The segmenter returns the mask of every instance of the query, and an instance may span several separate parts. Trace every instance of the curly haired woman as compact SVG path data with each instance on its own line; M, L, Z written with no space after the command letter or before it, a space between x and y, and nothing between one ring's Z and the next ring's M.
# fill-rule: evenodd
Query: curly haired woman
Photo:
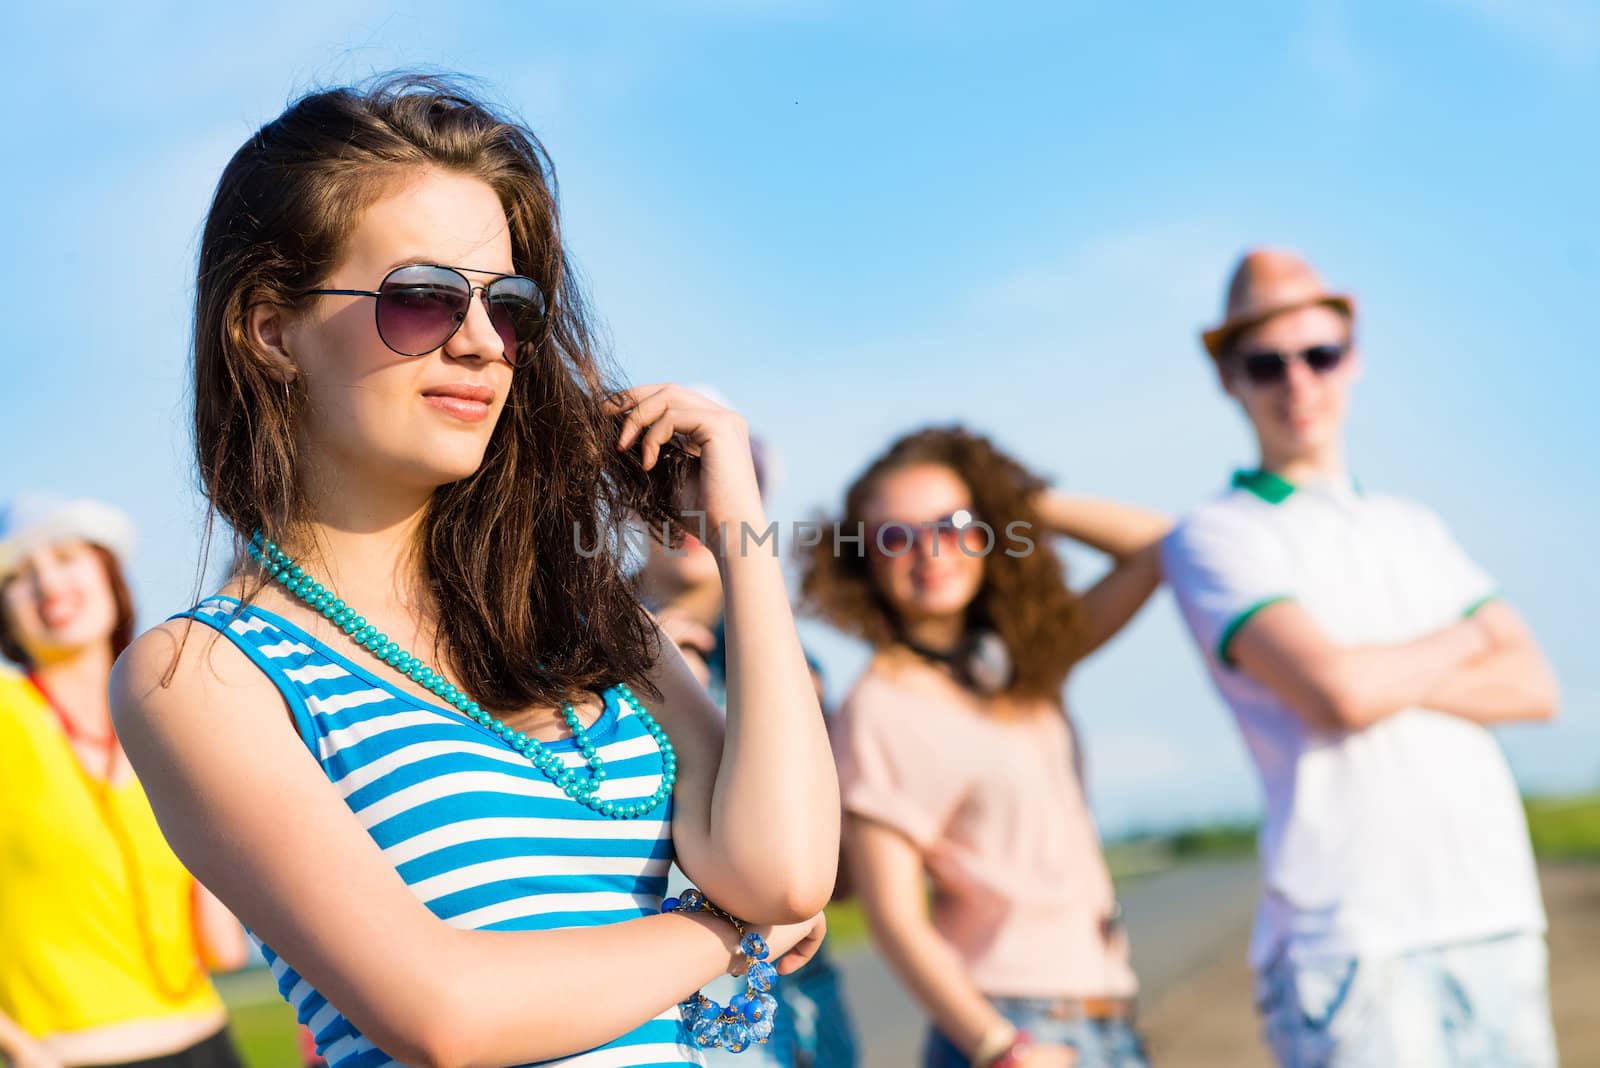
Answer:
M1160 582L1157 547L1168 520L1131 507L1059 494L979 435L954 427L921 430L899 440L848 488L837 538L824 538L804 563L803 592L810 609L873 646L873 660L844 703L837 731L839 768L846 818L845 855L876 941L933 1024L923 1063L931 1068L1004 1065L1142 1068L1147 1062L1131 1018L1136 985L1109 877L1081 781L1081 758L1061 694L1070 669L1121 630ZM1115 566L1087 591L1073 593L1045 532L1067 537L1112 556Z

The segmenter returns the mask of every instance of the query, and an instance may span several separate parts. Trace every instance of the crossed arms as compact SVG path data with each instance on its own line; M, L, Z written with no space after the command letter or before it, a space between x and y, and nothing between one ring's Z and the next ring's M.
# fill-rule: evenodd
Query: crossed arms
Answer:
M1415 639L1392 644L1341 646L1331 641L1302 606L1289 599L1269 605L1253 616L1234 637L1229 651L1238 668L1262 684L1311 725L1325 729L1359 730L1406 708L1427 707L1486 724L1515 721L1547 721L1555 717L1559 696L1555 676L1529 628L1510 605L1495 599L1459 621Z

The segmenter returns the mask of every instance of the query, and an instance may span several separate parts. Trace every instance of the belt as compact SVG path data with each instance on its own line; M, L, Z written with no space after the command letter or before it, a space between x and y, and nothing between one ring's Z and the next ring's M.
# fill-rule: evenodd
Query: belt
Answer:
M1135 1015L1135 1000L1130 998L1092 997L1067 997L1041 1000L1046 1018L1058 1020L1084 1019L1097 1020L1132 1020Z

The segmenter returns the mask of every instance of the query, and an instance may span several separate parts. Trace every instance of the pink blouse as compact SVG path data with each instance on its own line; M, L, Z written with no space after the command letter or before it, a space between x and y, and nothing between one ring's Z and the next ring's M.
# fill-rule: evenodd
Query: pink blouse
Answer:
M932 669L886 663L881 657L855 686L837 715L836 738L844 810L901 832L920 850L934 886L932 924L960 957L977 987L990 996L1132 996L1137 989L1124 936L1106 934L1115 899L1097 833L1076 770L1073 734L1063 710L1043 700L1004 716L984 712L972 696Z

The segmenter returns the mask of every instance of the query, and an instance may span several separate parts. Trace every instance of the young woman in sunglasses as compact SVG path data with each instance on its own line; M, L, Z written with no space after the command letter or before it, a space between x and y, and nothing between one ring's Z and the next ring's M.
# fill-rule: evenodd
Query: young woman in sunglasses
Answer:
M250 138L224 170L202 235L197 296L194 423L201 480L237 544L237 566L218 594L134 642L112 683L118 727L175 851L247 924L331 1068L377 1065L698 1064L697 1044L744 1045L765 1033L773 974L794 970L818 941L838 855L838 816L828 743L775 558L713 544L728 596L727 724L646 613L621 567L621 526L630 514L668 522L686 468L698 469L694 505L716 524L765 526L740 417L674 385L615 390L565 259L548 159L531 132L446 83L405 77L306 96ZM749 989L726 1015L683 1001L726 970L746 971ZM663 906L666 871L675 856L704 895Z
M113 662L133 637L134 609L123 570L132 542L132 525L122 512L100 502L35 493L0 506L0 654L22 668L23 674L0 667L0 1059L16 1068L139 1065L163 1068L238 1068L240 1062L226 1030L226 1012L207 970L242 967L248 949L237 921L182 865L164 840L111 723L107 692Z
M928 1067L1009 1065L1135 1068L1146 1062L1131 1020L1135 983L1115 901L1081 780L1081 757L1061 696L1069 670L1128 623L1160 581L1156 552L1168 520L1135 508L1058 494L979 435L956 427L922 430L899 440L848 488L838 540L825 537L804 563L803 592L809 607L841 629L870 642L875 656L843 705L836 728L848 867L881 950L933 1022L924 1062ZM1110 573L1081 594L1069 590L1051 540L1054 533L1111 555ZM924 885L929 877L935 888L930 911Z

